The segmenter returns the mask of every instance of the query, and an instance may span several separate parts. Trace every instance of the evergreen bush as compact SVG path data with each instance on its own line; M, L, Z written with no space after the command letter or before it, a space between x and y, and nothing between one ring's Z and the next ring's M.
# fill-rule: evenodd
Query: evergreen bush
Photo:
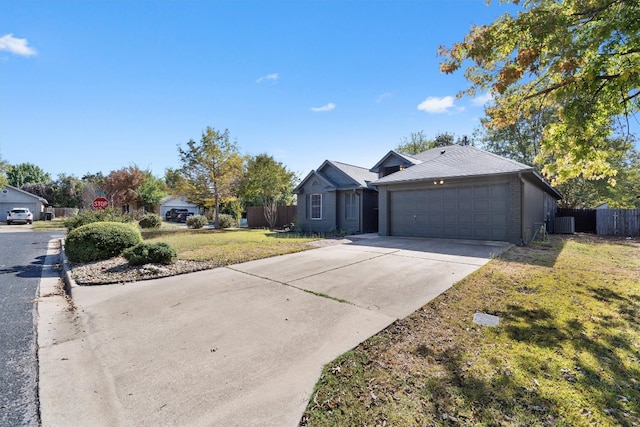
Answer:
M155 243L145 243L143 242L127 249L123 253L123 257L127 260L130 265L134 266L148 264L162 264L167 265L173 263L177 258L177 252L168 244L163 242Z
M237 225L236 220L232 215L226 214L220 214L218 220L219 228L229 228L234 227Z
M160 215L152 213L148 213L141 218L139 222L139 226L144 229L155 229L160 228L162 223L162 219Z
M203 215L192 215L194 216L189 216L186 221L187 226L188 228L199 229L203 228L204 226L208 224L208 219Z
M70 262L83 263L109 259L118 256L126 249L136 245L142 241L140 230L135 225L118 222L95 222L74 229L68 233L65 242L65 252Z

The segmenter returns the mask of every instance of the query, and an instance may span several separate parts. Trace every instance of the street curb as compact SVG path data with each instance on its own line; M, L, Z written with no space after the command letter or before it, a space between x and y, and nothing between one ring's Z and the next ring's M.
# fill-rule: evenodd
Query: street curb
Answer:
M73 279L71 273L71 269L70 264L66 256L64 249L64 239L60 239L60 262L62 269L62 278L64 282L64 289L68 296L72 298L72 288L78 286Z

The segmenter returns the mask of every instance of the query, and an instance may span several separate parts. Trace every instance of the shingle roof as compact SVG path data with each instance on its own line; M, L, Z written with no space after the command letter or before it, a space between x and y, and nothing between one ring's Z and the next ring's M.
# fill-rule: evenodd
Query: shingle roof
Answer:
M335 161L329 161L332 165L339 169L348 176L355 181L362 187L368 187L369 183L378 180L378 174L372 172L368 169Z
M327 160L316 170L312 170L296 187L293 191L296 195L304 185L307 180L314 176L319 178L335 189L369 188L371 183L378 178L377 174L369 171L368 169L340 162ZM327 165L340 171L353 183L346 185L337 183L326 174L322 172L326 165Z
M423 162L409 168L399 171L375 181L373 185L414 181L488 175L533 171L533 167L469 146L452 145L448 146L435 148L413 156L413 157Z
M410 155L403 153L398 152L394 150L391 150L375 165L369 170L376 173L379 172L381 165L385 163L389 158L394 156L405 160L407 164L415 165L421 163L422 161Z

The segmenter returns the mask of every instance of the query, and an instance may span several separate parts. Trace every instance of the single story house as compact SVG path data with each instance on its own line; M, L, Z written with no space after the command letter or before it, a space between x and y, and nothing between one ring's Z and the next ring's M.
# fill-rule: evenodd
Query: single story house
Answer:
M39 220L44 209L48 204L47 200L43 198L10 185L6 185L0 192L0 221L6 222L7 212L14 208L19 207L28 208L33 214L33 220Z
M298 226L307 231L328 231L332 229L365 233L375 227L346 228L343 218L347 216L345 195L349 190L345 182L337 180L335 169L357 171L364 177L355 190L367 195L369 202L360 206L362 218L377 218L377 232L381 235L506 241L518 244L528 242L539 228L552 222L561 195L553 188L530 166L469 146L452 145L432 149L413 156L391 151L368 171L354 166L332 167L340 163L327 161L316 171L312 171L295 190L298 197Z
M306 231L323 233L342 230L353 233L369 233L378 231L377 190L370 184L377 179L378 175L367 169L338 162L327 160L316 170L310 172L293 191L297 196L297 214L296 225Z
M200 214L201 212L200 208L195 204L188 202L185 197L181 196L166 196L161 200L158 213L164 218L167 212L173 208L178 209L187 209L191 213L195 215Z

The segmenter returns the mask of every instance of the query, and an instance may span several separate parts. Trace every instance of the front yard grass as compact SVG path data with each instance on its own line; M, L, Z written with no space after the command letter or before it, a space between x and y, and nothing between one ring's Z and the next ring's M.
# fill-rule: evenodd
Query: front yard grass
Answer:
M178 229L162 228L158 230L142 230L143 239L148 243L161 242L169 243L177 252L179 259L194 261L207 261L222 266L258 259L302 251L311 248L307 243L319 239L302 237L285 233L279 233L266 230L250 230L240 229L236 230L192 229Z
M561 426L640 426L640 240L618 240L579 235L570 237L552 236L551 242L513 248L462 281L415 313L397 322L325 367L301 422L301 426L456 426ZM471 322L475 311L500 316L499 327L482 327Z
M66 230L64 223L65 218L63 216L59 218L55 218L52 220L44 220L34 221L32 229L34 231L49 231Z

